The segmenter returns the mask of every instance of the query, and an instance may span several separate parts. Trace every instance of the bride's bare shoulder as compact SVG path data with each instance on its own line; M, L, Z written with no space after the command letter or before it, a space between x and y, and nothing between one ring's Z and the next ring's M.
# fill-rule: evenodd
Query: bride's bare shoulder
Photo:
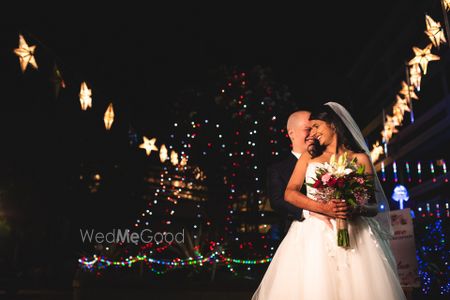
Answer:
M356 158L357 160L357 162L365 164L364 163L370 162L370 160L369 156L365 153L355 153L354 152L350 153L350 155L351 158Z

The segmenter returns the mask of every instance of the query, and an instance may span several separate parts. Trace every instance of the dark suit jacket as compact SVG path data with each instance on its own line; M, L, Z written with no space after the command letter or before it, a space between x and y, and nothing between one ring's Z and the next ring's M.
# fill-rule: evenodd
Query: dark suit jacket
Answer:
M280 215L285 220L282 232L285 234L289 228L293 220L302 220L302 209L295 206L284 200L284 193L298 159L291 152L287 158L268 167L267 174L267 189L270 202L272 209ZM303 185L302 192L305 192L305 185Z

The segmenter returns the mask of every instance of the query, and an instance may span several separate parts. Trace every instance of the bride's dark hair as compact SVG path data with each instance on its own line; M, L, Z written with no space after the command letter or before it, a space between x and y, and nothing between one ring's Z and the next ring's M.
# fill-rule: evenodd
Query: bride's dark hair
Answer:
M319 110L313 110L310 115L309 120L320 120L334 126L336 130L337 138L337 147L343 146L347 149L356 153L360 153L365 152L358 144L355 140L350 132L339 116L335 113L333 109L327 105L323 105ZM308 151L313 158L321 155L325 149L325 146L320 145L320 143L315 139L313 143L308 149Z

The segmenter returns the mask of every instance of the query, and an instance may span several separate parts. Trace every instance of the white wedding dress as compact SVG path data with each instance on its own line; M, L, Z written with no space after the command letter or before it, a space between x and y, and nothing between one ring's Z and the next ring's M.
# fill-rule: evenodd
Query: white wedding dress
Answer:
M401 300L406 299L404 295L397 276L395 262L388 241L382 240L368 224L375 221L369 218L361 217L349 222L350 249L345 249L337 246L336 222L332 218L333 230L324 221L310 214L304 210L305 221L293 221L287 234L279 246L259 286L253 296L252 300L376 300ZM311 182L315 176L315 169L320 162L309 163L306 173L306 182ZM309 198L314 199L314 188L307 187L307 194Z

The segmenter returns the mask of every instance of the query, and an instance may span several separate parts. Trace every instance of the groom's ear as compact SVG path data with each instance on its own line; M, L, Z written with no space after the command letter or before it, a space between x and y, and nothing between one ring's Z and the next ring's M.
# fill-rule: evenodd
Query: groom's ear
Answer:
M287 129L288 137L291 138L292 138L292 136L294 132L294 130L292 129Z

